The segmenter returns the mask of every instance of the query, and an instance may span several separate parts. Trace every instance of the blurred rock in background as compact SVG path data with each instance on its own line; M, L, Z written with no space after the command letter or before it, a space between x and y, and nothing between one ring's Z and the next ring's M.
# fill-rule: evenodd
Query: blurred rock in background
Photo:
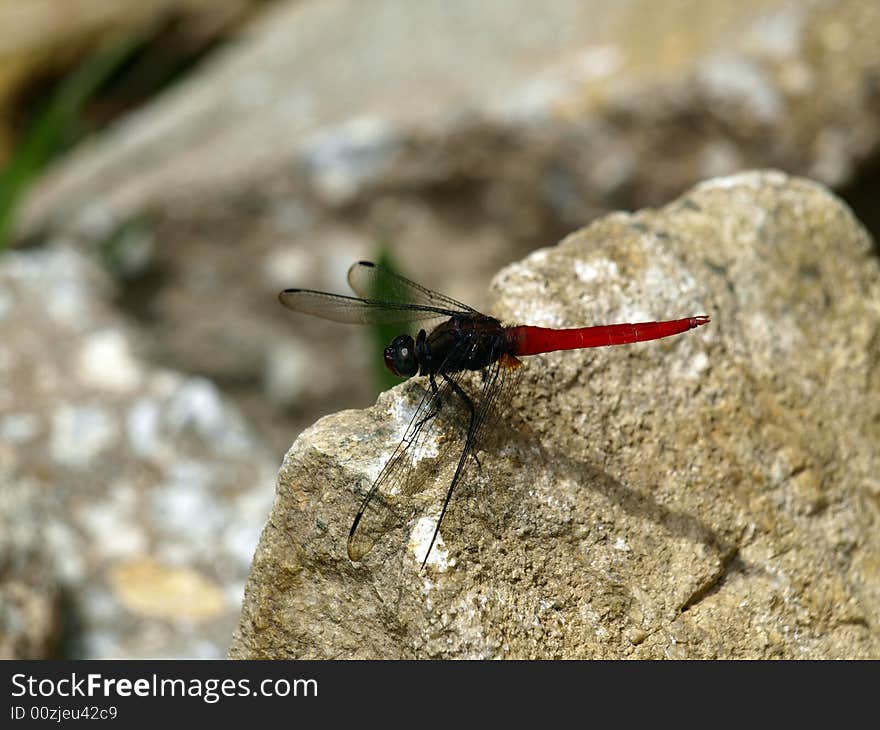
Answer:
M164 28L167 32L173 23L176 33L166 33L162 63L152 65L153 74L157 66L168 69L168 57L176 55L177 60L197 53L240 22L248 9L257 4L257 0L65 0L62 13L56 0L0 0L0 165L11 155L17 133L17 107L24 98L33 98L33 87L46 78L62 74L78 59L99 47L110 37L149 36Z
M407 3L400 0L295 0L272 2L140 2L73 2L87 29L77 36L73 19L58 34L33 30L46 2L0 2L20 32L0 34L0 46L41 48L42 39L62 37L70 51L21 51L37 61L25 72L11 62L0 86L5 99L23 98L24 80L51 73L111 32L130 29L141 39L160 27L150 60L166 62L167 12L189 18L203 50L237 29L235 39L204 58L184 53L186 73L160 74L174 82L150 100L124 98L138 84L122 72L105 105L98 96L89 107L100 121L115 120L47 169L24 200L14 226L17 245L70 247L112 273L118 284L109 294L140 367L207 378L235 403L276 464L301 429L329 411L372 404L377 390L369 333L296 316L278 306L277 291L290 285L345 291L344 273L352 261L385 252L411 277L479 307L486 305L486 283L500 267L564 236L605 211L663 204L700 179L752 167L774 167L814 178L844 192L869 227L876 220L880 136L880 4L853 0L807 3L785 0L651 2L647 0L567 0L484 2ZM28 475L39 469L18 456L16 468Z
M0 657L95 656L220 656L226 650L253 548L271 499L274 461L211 382L144 363L134 352L139 339L109 302L115 286L99 264L109 265L112 254L90 259L53 239L52 249L0 254L0 638ZM241 24L259 3L252 0L122 0L70 0L62 10L51 0L0 0L0 239L12 207L48 159L91 130L99 130L184 72L198 57Z
M139 358L137 338L108 303L113 286L107 275L78 252L61 246L48 249L8 252L0 258L0 453L3 471L0 601L4 639L0 646L5 656L43 656L61 653L95 657L218 656L224 653L239 606L254 547L272 500L276 461L208 379L180 374L148 364ZM16 620L9 605L22 607ZM17 632L25 635L8 646Z

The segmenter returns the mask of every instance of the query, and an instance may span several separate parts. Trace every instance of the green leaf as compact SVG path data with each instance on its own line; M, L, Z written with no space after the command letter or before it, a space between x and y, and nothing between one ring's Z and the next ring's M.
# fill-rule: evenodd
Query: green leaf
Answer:
M385 390L401 382L401 378L396 376L388 370L384 363L384 350L394 337L402 333L399 324L385 323L371 326L375 368L375 380L380 391ZM388 269L398 273L403 273L395 262L390 249L384 242L380 242L377 247L377 252L374 262ZM392 292L385 291L383 287L377 286L376 290L370 292L370 298L382 300L389 299Z
M17 206L24 193L52 159L64 149L74 135L84 106L136 48L138 41L130 37L106 45L83 61L78 68L62 80L38 113L8 162L0 172L0 252L7 247L12 233Z

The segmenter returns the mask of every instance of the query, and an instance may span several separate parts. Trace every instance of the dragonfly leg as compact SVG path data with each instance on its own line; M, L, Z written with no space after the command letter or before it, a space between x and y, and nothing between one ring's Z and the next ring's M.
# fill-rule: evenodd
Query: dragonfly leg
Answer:
M470 418L465 445L461 455L454 475L446 494L442 508L429 546L422 564L423 569L439 533L440 526L447 510L453 492L460 478L468 456L472 455L472 449L476 432L476 411L473 401L457 383L445 373L440 372L441 376L455 393L460 397L470 412Z
M429 374L429 381L432 393L431 399L432 401L432 406L431 411L418 421L415 428L420 428L427 422L434 418L440 412L442 404L437 384L433 374Z
M468 440L471 436L475 425L475 417L476 413L474 404L470 396L452 379L445 373L441 373L441 375L451 388L459 397L467 408L470 414L470 420L468 430Z
M472 399L454 380L448 377L445 373L441 373L441 375L451 388L459 397L468 409L470 413L470 420L468 428L468 442L470 442L475 430L476 410ZM476 454L470 450L470 455L476 463L479 470L482 470L481 464ZM488 377L485 369L480 371L484 381Z

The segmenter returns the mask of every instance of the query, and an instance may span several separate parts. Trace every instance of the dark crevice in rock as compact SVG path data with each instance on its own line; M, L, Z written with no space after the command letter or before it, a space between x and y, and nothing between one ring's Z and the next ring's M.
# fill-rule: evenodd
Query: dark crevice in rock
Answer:
M720 568L704 583L695 590L679 609L680 614L685 613L709 596L715 594L720 590L728 576L734 571L744 573L747 567L739 556L739 547L732 547L722 556Z

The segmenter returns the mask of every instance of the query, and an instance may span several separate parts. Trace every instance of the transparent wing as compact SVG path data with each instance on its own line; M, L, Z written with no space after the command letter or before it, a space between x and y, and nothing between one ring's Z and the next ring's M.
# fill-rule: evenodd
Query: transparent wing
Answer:
M453 312L441 309L389 301L370 300L305 289L286 289L279 294L279 300L282 305L291 310L346 324L376 324L413 322L451 316Z
M438 422L435 395L427 388L403 438L369 490L353 522L348 541L349 558L356 562L362 559L385 534L403 524L409 510L408 498L424 488L425 471L413 467L424 459L427 445L431 440ZM473 425L462 440L449 439L441 444L437 456L431 459L433 475L441 471L454 458L458 463L439 516L432 541L424 560L429 556L450 499L456 487L464 481L469 464L469 457L478 447L480 435L497 414L500 407L508 401L517 379L516 360L503 358L489 366L478 396L473 398L475 413ZM438 393L443 410L453 409L460 414L468 415L455 388L462 388L463 372L460 371L438 381Z
M422 480L426 470L419 466L426 456L426 447L433 439L438 420L435 412L435 396L427 387L403 438L399 443L365 496L361 506L353 521L347 544L349 558L355 562L359 561L390 531L403 525L411 512L410 498L425 486ZM432 472L440 471L458 449L456 439L449 439L441 444L436 456L431 459ZM438 383L438 393L443 409L451 407L452 392L448 382Z
M360 261L351 266L348 273L348 281L353 291L361 297L412 305L449 314L458 313L477 314L476 310L452 298L424 287L388 269L368 261Z

